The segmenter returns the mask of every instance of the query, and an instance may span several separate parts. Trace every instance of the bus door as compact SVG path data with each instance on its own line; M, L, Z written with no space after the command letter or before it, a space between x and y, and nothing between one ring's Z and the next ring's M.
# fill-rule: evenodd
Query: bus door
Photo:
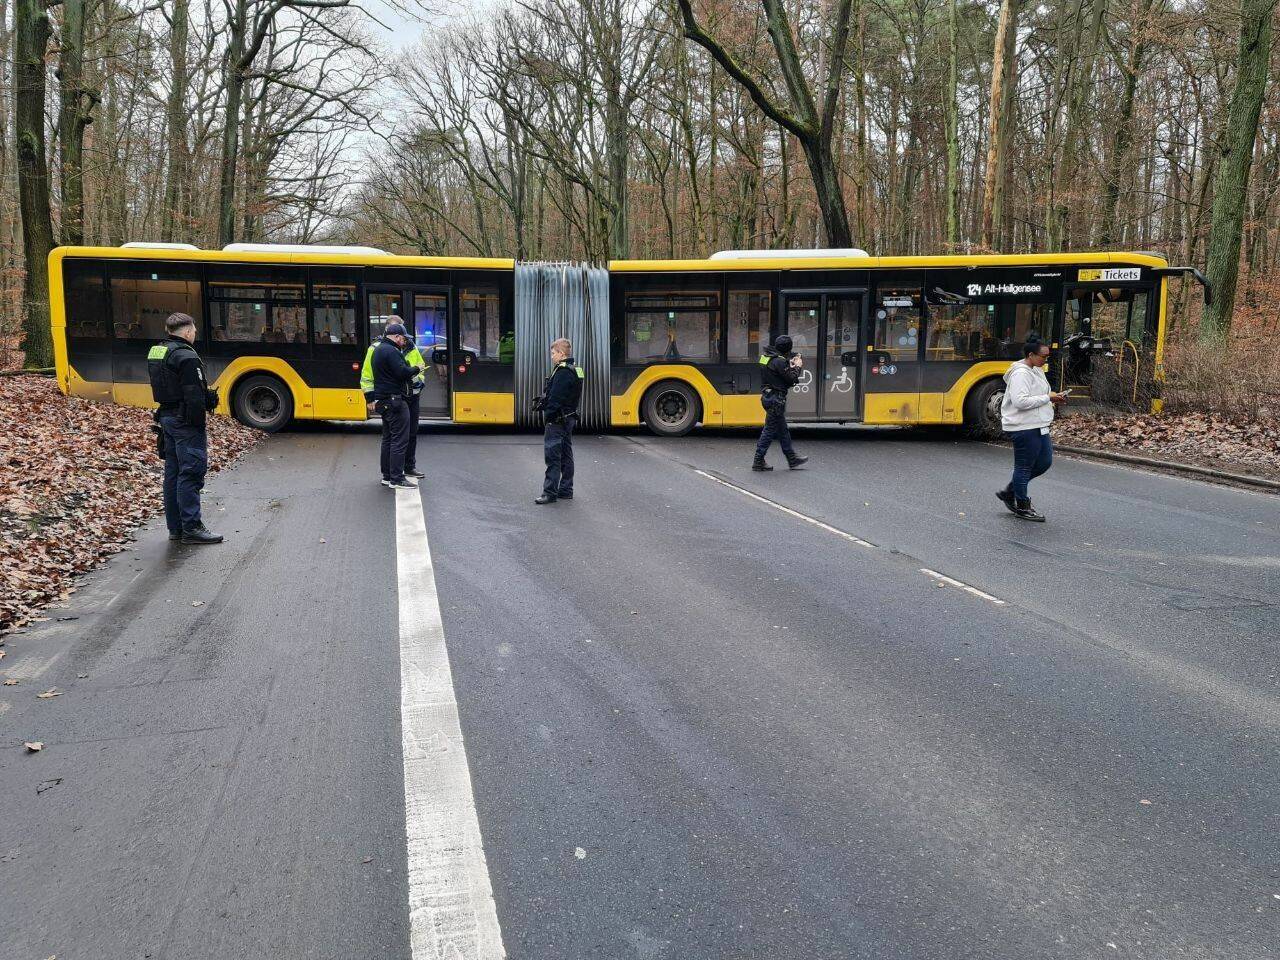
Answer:
M818 291L783 291L784 331L792 338L794 351L804 358L804 369L788 403L789 413L796 418L841 421L854 420L860 416L860 332L862 325L864 295L862 290L822 290Z
M450 392L451 369L448 330L448 289L443 287L397 286L367 286L367 313L369 328L369 342L373 343L382 336L388 323L397 318L403 323L415 342L426 363L424 387L420 395L420 416L425 419L447 418L451 415Z
M1063 385L1108 402L1139 399L1145 385L1148 393L1153 374L1158 315L1153 305L1154 284L1141 279L1140 268L1079 270L1083 282L1066 290L1063 332L1061 381Z

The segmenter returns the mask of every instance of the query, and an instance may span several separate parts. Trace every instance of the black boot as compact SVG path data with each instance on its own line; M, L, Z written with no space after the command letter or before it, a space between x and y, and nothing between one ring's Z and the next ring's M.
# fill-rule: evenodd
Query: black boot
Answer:
M767 464L763 458L757 458L753 461L752 468L753 471L772 471L773 467Z
M789 468L793 470L798 469L810 459L804 456L796 455L789 459Z
M1010 489L1006 487L1005 489L996 492L997 498L1002 501L1011 512L1017 513L1017 508L1014 495Z
M545 493L543 493L532 501L536 504L543 505L554 503L557 501L558 497Z
M185 544L215 544L223 542L223 536L212 533L202 523L194 527L183 531L181 541Z
M1034 509L1030 500L1016 500L1014 511L1015 515L1022 519L1034 522L1045 522L1045 517Z

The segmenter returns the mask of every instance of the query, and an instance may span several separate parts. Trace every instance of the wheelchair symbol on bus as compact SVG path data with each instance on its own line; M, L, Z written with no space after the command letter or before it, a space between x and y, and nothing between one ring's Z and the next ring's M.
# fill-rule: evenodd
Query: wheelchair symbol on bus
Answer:
M800 376L793 390L801 394L810 392L810 388L813 378L811 373L808 369L802 371Z
M847 367L841 366L841 376L832 382L831 387L833 392L840 393L847 393L851 391L853 387L853 380L848 374Z

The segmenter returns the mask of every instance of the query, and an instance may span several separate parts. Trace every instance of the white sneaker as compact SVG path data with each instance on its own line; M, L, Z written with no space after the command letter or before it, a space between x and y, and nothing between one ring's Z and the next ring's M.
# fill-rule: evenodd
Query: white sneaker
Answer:
M384 478L380 480L381 485L385 487L390 487L392 484L392 480Z

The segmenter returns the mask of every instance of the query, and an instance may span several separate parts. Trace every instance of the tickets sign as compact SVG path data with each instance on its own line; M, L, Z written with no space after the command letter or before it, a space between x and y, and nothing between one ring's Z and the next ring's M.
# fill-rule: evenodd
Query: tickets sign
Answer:
M1122 268L1083 268L1078 271L1078 282L1116 282L1137 281L1141 280L1141 269L1137 267L1126 267Z

